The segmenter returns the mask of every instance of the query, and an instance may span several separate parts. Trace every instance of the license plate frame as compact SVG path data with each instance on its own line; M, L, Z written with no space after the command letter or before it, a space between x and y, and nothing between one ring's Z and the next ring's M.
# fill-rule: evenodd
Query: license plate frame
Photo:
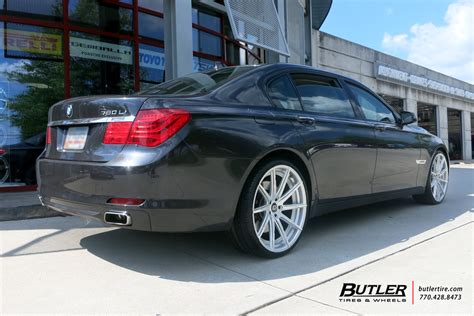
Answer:
M87 139L89 128L90 127L86 127L82 126L80 127L71 127L67 129L65 139L63 145L63 149L67 151L80 151L84 149Z

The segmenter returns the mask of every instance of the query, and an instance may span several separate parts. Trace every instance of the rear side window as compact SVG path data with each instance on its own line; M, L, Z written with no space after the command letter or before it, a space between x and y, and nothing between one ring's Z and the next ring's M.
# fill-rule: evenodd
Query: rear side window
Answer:
M334 79L319 76L304 74L296 74L292 76L302 101L303 109L309 112L313 112L324 115L350 118L355 117L355 114L351 104L345 92Z
M182 77L159 84L135 94L137 95L175 96L184 96L195 95L210 92L229 81L238 77L256 68L252 66L239 66L237 67L229 67L216 70L211 70L200 72L192 73Z
M281 108L292 110L302 110L301 105L295 90L292 83L287 75L284 75L276 79L271 82L268 87L268 93L271 100L274 105Z

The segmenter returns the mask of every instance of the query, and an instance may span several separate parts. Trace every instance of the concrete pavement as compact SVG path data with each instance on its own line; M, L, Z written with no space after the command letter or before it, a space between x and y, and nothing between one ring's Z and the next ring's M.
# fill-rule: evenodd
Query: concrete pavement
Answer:
M472 290L474 179L474 169L453 167L448 194L444 203L437 206L418 205L408 198L347 210L309 221L301 241L290 255L274 260L266 260L245 255L235 250L223 233L181 234L164 234L140 232L104 227L100 223L87 221L74 217L61 217L0 223L0 285L0 313L128 313L151 314L184 313L244 313L267 314L281 313L334 314L357 313L453 313L472 314L473 294ZM394 303L341 302L339 296L343 283L372 284L401 284L407 286L406 302ZM461 300L451 301L421 300L417 286L435 286L462 287ZM411 281L415 283L415 301L411 302Z

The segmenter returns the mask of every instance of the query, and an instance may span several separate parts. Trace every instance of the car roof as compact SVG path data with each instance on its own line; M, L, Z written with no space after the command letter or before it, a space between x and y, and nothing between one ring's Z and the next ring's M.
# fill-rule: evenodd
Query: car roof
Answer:
M322 70L312 66L298 64L284 63L275 63L273 64L265 64L255 65L255 71L273 72L274 71L307 71L320 74L338 78L354 82L358 82L352 79L333 72ZM235 66L238 67L249 67L248 66Z

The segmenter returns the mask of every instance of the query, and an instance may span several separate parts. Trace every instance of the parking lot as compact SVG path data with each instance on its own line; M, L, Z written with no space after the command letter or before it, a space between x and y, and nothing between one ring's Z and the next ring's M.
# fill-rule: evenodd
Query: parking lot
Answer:
M75 217L61 217L16 221L0 222L0 285L0 313L128 313L151 314L184 313L227 313L231 314L254 313L412 313L455 313L472 314L473 296L472 288L473 254L474 169L454 167L451 172L451 181L445 202L437 206L420 205L407 198L351 209L314 219L309 222L299 244L288 256L270 261L241 253L233 248L225 233L167 234L141 232L107 227ZM341 302L339 295L344 283L371 284L403 284L408 286L405 302ZM460 300L420 300L419 286L462 287Z

